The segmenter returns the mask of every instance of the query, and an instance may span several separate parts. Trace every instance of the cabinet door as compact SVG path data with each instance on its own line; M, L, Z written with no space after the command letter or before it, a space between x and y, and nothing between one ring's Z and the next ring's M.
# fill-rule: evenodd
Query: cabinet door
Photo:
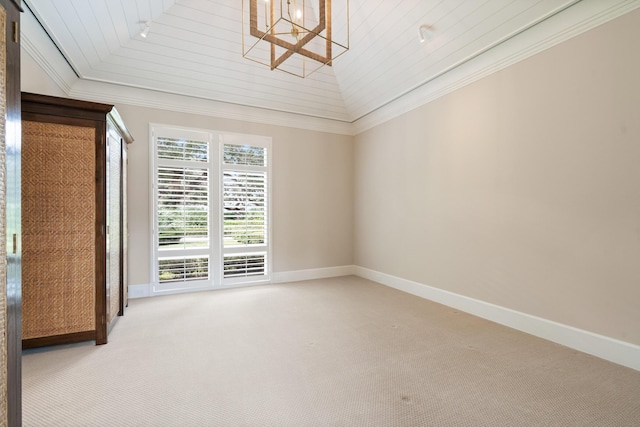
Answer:
M107 145L106 149L107 163L107 233L107 320L110 324L117 315L122 315L122 298L123 300L121 269L121 226L122 222L121 215L122 211L121 207L122 199L121 189L122 155L122 140L114 127L109 126L107 133Z
M97 321L101 318L96 313L96 290L100 285L97 275L99 257L103 258L96 235L96 224L101 224L97 199L103 196L97 191L96 176L97 133L94 122L77 120L72 124L61 123L66 119L50 116L38 116L24 112L22 124L22 256L22 339L28 341L47 338L65 336L64 340L94 339Z
M128 307L128 238L129 234L128 227L128 207L127 203L128 193L127 189L128 181L128 160L127 143L122 144L122 184L121 188L122 196L122 216L122 240L121 256L122 270L122 296L123 294L121 309L123 315L125 307Z

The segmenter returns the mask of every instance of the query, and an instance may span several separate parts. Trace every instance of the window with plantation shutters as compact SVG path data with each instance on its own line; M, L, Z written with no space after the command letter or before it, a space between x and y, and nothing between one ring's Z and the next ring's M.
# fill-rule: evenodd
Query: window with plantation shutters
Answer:
M180 167L158 167L158 226L159 246L163 248L176 247L192 247L208 244L208 238L209 178L207 169Z
M210 220L209 215L211 203L210 190L210 154L209 138L207 134L188 133L182 138L173 136L173 132L167 132L169 136L158 134L155 139L156 161L155 192L156 218L156 271L158 288L163 289L189 286L186 282L193 282L196 286L208 283L210 275Z
M227 281L257 276L265 276L267 272L268 224L267 148L260 146L224 143L223 148L222 160L223 174L222 194L223 212L223 278Z
M162 282L203 279L208 277L208 266L206 250L209 244L208 212L209 208L209 174L207 168L171 167L158 167L157 195L158 205L158 250L166 254L159 259L159 281ZM176 257L178 251L184 254Z
M223 134L207 131L152 125L153 175L153 235L154 239L153 262L153 293L212 288L249 282L269 280L269 211L268 162L269 138L237 134Z

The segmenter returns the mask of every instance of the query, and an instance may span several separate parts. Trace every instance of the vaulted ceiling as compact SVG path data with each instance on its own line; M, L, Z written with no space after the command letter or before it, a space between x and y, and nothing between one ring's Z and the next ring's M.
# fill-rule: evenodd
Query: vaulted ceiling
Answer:
M242 0L24 0L27 29L23 31L28 51L47 70L59 68L50 58L52 53L43 53L45 38L35 33L41 31L77 79L62 84L72 97L76 85L95 83L94 94L109 87L128 88L215 102L228 108L247 107L351 124L389 106L404 96L420 91L444 76L472 61L492 66L530 50L530 54L552 44L559 34L583 31L585 22L604 15L607 19L639 5L635 0L465 0L350 0L350 50L332 64L303 79L270 69L242 57ZM494 49L517 38L527 41L525 34L540 26L553 28L537 39L501 54ZM570 31L552 21L572 9L576 11L568 21ZM419 28L424 23L432 28L425 43L420 43ZM150 25L148 37L143 38L140 34L146 20ZM344 7L345 0L333 0L334 8Z

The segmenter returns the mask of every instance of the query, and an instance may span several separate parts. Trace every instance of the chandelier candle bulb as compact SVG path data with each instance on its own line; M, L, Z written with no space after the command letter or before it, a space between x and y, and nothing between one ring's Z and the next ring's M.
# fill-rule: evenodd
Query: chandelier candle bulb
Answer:
M269 24L269 15L270 15L268 10L269 6L269 0L264 0L264 9L265 27L268 29L270 25Z

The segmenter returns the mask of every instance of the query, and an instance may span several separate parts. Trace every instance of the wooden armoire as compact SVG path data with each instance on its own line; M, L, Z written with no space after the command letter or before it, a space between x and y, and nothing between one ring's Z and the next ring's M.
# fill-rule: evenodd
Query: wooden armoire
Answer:
M106 344L109 329L127 306L126 252L126 181L127 147L133 140L115 108L111 105L26 93L22 94L22 346L27 348L82 341L95 340L96 344Z

